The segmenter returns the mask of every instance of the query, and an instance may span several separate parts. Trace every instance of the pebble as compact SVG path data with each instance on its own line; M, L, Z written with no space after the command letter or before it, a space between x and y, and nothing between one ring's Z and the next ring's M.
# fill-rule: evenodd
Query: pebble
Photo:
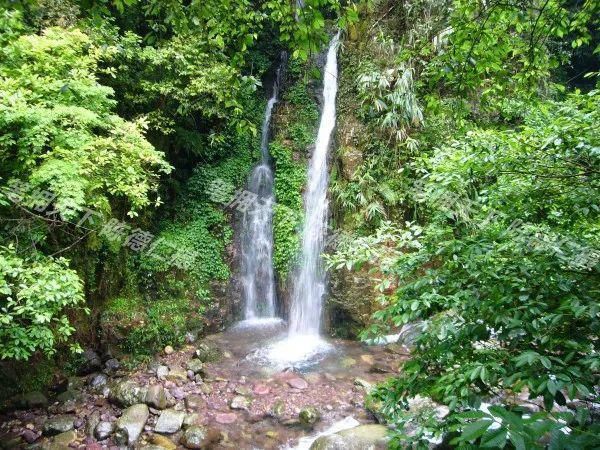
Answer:
M234 413L217 413L215 417L216 422L220 424L231 424L237 421L237 415Z
M258 384L254 386L253 393L260 396L269 394L270 392L270 388L266 385L262 384Z
M293 378L287 381L287 382L289 386L293 388L302 390L307 388L308 384L304 379L300 378Z
M164 348L164 352L166 355L170 355L174 353L174 348L172 346L168 345Z

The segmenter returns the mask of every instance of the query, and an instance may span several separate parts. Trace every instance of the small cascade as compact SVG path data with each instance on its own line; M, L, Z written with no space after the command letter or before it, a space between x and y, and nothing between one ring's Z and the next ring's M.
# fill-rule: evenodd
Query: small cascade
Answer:
M242 221L241 250L241 272L243 301L245 306L244 313L245 320L250 321L257 319L274 317L276 300L274 273L272 257L273 251L273 242L272 223L274 198L273 191L274 180L268 147L272 112L278 98L280 79L287 56L282 52L281 61L276 73L271 97L268 101L262 126L261 145L261 160L254 168L248 180L247 190L255 193L258 197L255 207L245 212Z
M304 196L305 212L305 219L302 237L302 253L299 267L296 272L294 281L288 334L286 338L256 352L254 357L259 360L265 360L278 367L283 368L291 365L300 368L314 364L332 349L331 345L320 337L320 329L323 301L325 290L325 273L321 256L324 249L328 206L327 197L328 175L327 158L332 133L335 126L336 114L335 104L337 89L337 52L339 37L339 32L332 40L329 46L324 72L323 93L324 103L314 152L309 163L307 188Z
M337 75L337 52L339 37L339 31L330 43L324 72L323 93L323 108L314 152L310 161L307 186L304 198L305 208L305 219L302 237L302 253L298 273L294 283L290 321L290 336L319 336L323 301L325 290L325 275L321 255L324 249L324 242L326 235L328 203L327 197L328 177L327 159L330 142L336 119L336 97L338 84Z

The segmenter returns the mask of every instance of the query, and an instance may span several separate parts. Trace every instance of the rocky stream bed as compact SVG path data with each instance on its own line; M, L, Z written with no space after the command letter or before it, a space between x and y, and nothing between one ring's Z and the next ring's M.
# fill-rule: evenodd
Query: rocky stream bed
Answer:
M407 348L397 345L369 346L349 341L332 341L332 350L303 367L283 367L266 363L256 356L256 350L268 345L282 330L272 327L265 329L242 328L211 336L175 351L168 347L149 364L131 372L123 370L116 358L105 360L89 350L86 354L89 375L67 378L51 393L32 392L14 399L0 417L0 439L3 448L80 449L122 448L165 449L185 448L194 449L267 449L310 448L319 450L345 448L385 448L385 429L365 407L365 395L372 385L393 374L407 357ZM351 421L354 428L313 441L316 435L341 420Z

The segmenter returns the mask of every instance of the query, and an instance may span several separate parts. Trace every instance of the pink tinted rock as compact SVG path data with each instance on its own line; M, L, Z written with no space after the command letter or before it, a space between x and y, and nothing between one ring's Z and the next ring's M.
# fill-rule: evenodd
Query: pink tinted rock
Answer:
M231 424L237 421L237 415L234 413L217 413L215 417L216 422L220 424Z
M297 389L306 389L308 386L308 384L304 379L300 378L293 378L287 381L287 382L290 387Z
M256 395L266 395L270 393L270 388L266 385L262 384L258 384L254 386L253 393Z

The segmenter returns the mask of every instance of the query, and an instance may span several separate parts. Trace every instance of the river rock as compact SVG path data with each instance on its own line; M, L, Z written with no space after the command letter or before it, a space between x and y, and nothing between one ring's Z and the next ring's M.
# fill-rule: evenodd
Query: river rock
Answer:
M175 433L181 429L185 415L184 411L178 411L171 409L165 409L161 414L158 420L154 429L155 432L163 434L171 434Z
M144 427L149 416L149 411L147 405L143 404L135 404L124 410L121 416L116 423L115 438L115 442L121 445L132 445L136 442L144 428Z
M54 437L51 442L52 442L50 449L52 450L60 448L60 449L64 448L68 448L77 441L77 431L71 430L59 434Z
M198 449L209 448L207 447L210 443L209 435L204 427L198 426L191 426L185 431L183 436L181 442L186 448L191 449Z
M128 407L138 403L145 402L148 389L139 385L133 381L129 380L125 380L111 384L110 389L109 400L123 407Z
M43 426L43 430L44 434L49 435L53 435L69 431L73 429L74 427L75 416L71 415L60 415L47 419Z
M299 419L302 424L313 426L320 418L320 414L318 410L314 407L306 407L301 410L299 414Z
M167 355L170 355L174 353L174 348L170 345L166 345L164 349L164 353Z
M273 417L277 419L281 419L284 416L285 412L285 405L283 401L279 400L277 400L273 405L270 410L269 414Z
M307 388L308 384L304 379L296 377L289 380L287 382L288 385L293 388L302 390Z
M230 409L246 410L249 408L250 404L250 400L246 397L242 395L238 395L234 397L233 398L230 403Z
M199 395L195 395L193 394L186 397L185 398L185 405L187 409L196 410L201 408L205 406L205 402L203 398Z
M157 409L164 409L168 406L168 402L165 390L163 386L158 384L148 387L144 400L145 403Z
M99 356L94 350L90 349L86 349L81 355L82 361L77 371L79 375L86 375L91 373L100 371L102 368L102 362Z
M156 369L155 373L157 378L161 379L166 377L169 373L169 369L168 367L163 365L159 365Z
M115 426L113 423L105 421L101 421L96 426L94 431L94 435L97 439L101 441L108 438L115 430Z
M90 437L94 437L95 429L98 424L101 420L99 411L94 411L87 417L86 421L85 432L86 436Z
M102 389L108 382L108 377L107 375L102 373L97 373L99 374L94 374L90 376L88 383L91 388L95 390L102 390Z
M266 395L270 393L270 389L269 386L262 384L258 384L254 386L253 393L260 396Z
M319 437L311 446L309 450L383 450L388 448L388 428L382 425L371 424L367 425L363 425L326 436Z
M193 359L187 362L187 369L191 371L195 374L201 373L203 370L204 366L203 362L199 359Z
M234 392L239 395L245 396L249 396L252 394L252 390L248 387L246 386L240 385L235 387Z
M170 450L175 450L178 446L172 441L168 438L159 434L153 434L150 438L150 442L155 445L161 448L161 449Z
M203 362L213 362L218 360L220 355L219 354L219 350L214 345L204 342L198 344L195 353L195 357L199 359Z
M168 380L176 383L179 382L187 382L188 378L187 375L187 371L181 368L182 367L173 366L175 367L170 367L169 373L164 377Z
M111 375L116 373L120 368L121 366L119 361L115 358L110 358L105 362L104 366L104 370L107 374Z

